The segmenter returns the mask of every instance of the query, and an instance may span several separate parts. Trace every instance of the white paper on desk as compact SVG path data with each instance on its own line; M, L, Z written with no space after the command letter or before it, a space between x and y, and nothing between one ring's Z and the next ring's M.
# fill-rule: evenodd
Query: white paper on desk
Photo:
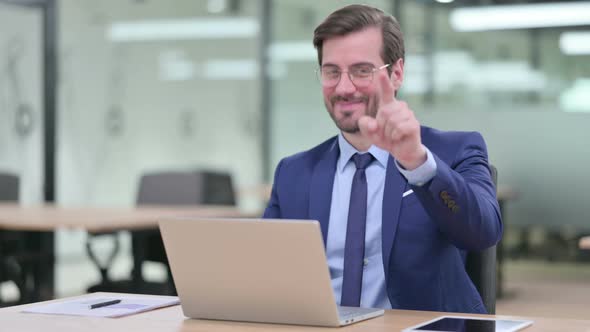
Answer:
M35 305L22 311L26 313L34 313L64 315L86 316L97 317L112 317L110 318L125 316L139 313L163 307L180 304L178 297L171 296L137 297L122 294L121 296L108 294L108 296L102 295L92 296L52 303ZM89 309L90 304L105 301L114 300L121 299L120 303L104 307L93 309Z

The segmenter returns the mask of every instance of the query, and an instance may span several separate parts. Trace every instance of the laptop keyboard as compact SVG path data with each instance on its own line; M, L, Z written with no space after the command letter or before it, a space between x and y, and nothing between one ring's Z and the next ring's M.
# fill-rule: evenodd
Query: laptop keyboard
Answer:
M369 313L375 311L375 309L368 308L348 307L343 307L339 306L337 307L339 315L339 316L341 320L345 320L351 318L364 314Z
M340 319L346 319L356 315L356 311L354 309L356 308L348 307L337 307Z

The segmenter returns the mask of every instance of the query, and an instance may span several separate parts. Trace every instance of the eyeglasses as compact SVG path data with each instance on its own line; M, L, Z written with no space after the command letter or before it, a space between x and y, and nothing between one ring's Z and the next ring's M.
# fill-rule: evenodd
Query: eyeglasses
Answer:
M390 64L386 64L377 68L370 64L360 64L349 67L349 71L342 71L336 66L328 65L315 70L319 80L323 86L328 88L335 87L341 80L342 73L347 73L349 78L354 85L358 88L366 87L370 85L373 80L375 72L390 66Z

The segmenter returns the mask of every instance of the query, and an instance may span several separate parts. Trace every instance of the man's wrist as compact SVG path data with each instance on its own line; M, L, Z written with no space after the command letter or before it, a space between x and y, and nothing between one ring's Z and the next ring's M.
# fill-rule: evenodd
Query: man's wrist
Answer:
M437 165L434 157L431 152L428 148L424 147L426 154L426 161L413 170L408 170L403 168L401 164L396 160L395 161L396 166L402 175L405 177L409 184L418 186L422 186L433 178L436 174L437 169Z
M415 157L410 160L402 161L403 160L398 160L399 165L408 171L412 171L416 169L422 165L427 161L428 156L426 150L427 150L425 146L421 145L418 152L416 157Z

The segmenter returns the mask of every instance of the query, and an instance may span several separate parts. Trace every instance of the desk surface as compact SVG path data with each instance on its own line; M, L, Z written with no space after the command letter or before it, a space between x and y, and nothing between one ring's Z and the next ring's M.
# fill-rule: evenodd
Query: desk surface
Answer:
M93 232L110 231L127 229L156 228L159 220L177 217L256 217L252 214L247 214L234 207L216 206L141 206L130 208L75 207L59 207L54 205L20 206L16 204L0 204L0 228L27 231L51 231L62 228L82 229Z
M24 331L65 332L82 330L91 332L120 331L158 331L162 332L173 331L187 332L198 331L338 331L369 331L373 332L382 331L399 331L405 328L439 316L446 313L434 312L398 310L388 310L384 316L362 322L340 329L267 324L187 319L183 314L180 306L175 306L144 313L116 319L32 314L20 313L23 308L34 304L0 309L0 320L4 329L12 331ZM522 331L528 332L563 331L573 332L578 331L590 332L590 320L559 319L553 318L518 317L534 320L534 324ZM472 316L493 317L485 315L468 315ZM507 316L496 316L506 318Z

